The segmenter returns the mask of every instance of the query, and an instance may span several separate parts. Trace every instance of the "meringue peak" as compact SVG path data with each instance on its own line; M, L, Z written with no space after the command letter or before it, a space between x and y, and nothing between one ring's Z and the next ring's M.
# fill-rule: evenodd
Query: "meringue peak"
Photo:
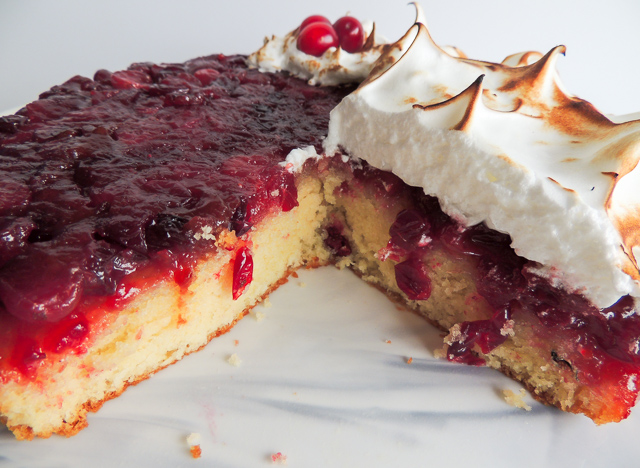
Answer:
M500 63L472 60L462 54L437 45L428 32L421 7L417 6L416 22L399 41L386 47L367 79L333 111L325 147L328 153L340 148L376 167L394 172L410 185L421 186L427 194L437 196L446 212L470 225L483 221L490 227L510 234L515 252L539 264L539 272L560 282L569 290L582 292L601 308L609 306L627 293L640 298L640 173L640 120L614 123L586 101L566 92L556 69L557 59L567 51L562 44L543 55L533 51L513 54Z

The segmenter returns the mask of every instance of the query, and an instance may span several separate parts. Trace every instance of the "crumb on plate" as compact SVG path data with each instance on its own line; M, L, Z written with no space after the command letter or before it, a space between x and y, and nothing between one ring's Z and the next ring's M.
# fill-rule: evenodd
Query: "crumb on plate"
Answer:
M201 435L198 433L191 433L186 439L188 445L190 450L191 456L194 458L200 458L202 453L200 444L201 442Z
M284 465L287 464L287 456L281 453L282 452L278 452L276 453L271 455L271 459L273 463L276 463Z
M227 362L232 365L236 367L238 367L241 365L242 361L236 353L232 353L227 359Z
M516 393L509 389L504 389L503 393L505 400L509 405L526 410L527 411L531 411L532 409L523 399L526 394L525 389L520 389L520 393Z

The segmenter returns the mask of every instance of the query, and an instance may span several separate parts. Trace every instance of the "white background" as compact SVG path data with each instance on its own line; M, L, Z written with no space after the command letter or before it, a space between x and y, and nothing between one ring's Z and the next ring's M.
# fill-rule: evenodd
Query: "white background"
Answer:
M380 294L346 272L326 269L305 273L272 295L273 308L260 310L268 317L260 323L250 315L228 334L213 341L207 348L134 387L90 417L90 427L71 439L56 438L19 444L5 429L0 429L0 467L175 466L249 467L272 466L269 455L280 450L289 457L289 467L531 466L560 467L637 466L640 454L637 436L640 431L639 413L622 423L599 428L584 417L566 414L525 399L534 409L529 413L507 406L500 395L503 388L518 389L518 385L490 369L455 365L434 359L433 352L441 344L439 333L410 313L400 312ZM39 92L76 74L91 76L99 68L118 70L135 61L173 62L213 53L249 53L260 46L265 35L287 33L309 14L321 13L334 20L348 11L362 19L376 20L379 32L394 40L410 26L415 14L406 1L325 0L321 2L239 0L213 1L13 1L0 0L0 109L17 108L36 98ZM567 45L567 57L559 61L560 73L567 90L594 103L604 112L622 114L640 111L640 2L636 0L580 1L539 0L535 2L442 0L422 2L432 34L437 43L457 45L472 58L496 61L521 50L547 50L559 44ZM202 433L203 460L190 460L184 439L191 432ZM238 369L225 362L230 353L237 353L244 362Z
M398 38L410 25L413 19L413 10L406 0L374 1L365 0L281 1L257 0L214 1L196 0L175 1L159 0L151 1L111 0L107 1L37 0L25 2L0 0L0 110L19 107L36 98L40 92L77 74L91 77L98 68L121 69L136 61L173 62L213 53L250 53L261 45L263 37L275 33L281 35L292 29L308 14L321 13L334 20L349 11L358 18L375 20L379 32L391 39ZM558 63L562 79L570 92L590 101L606 113L625 114L640 111L640 0L585 0L581 1L543 0L520 2L504 0L431 0L422 2L432 34L437 43L458 46L472 58L499 62L509 54L526 50L546 51L559 44L567 45L567 56Z

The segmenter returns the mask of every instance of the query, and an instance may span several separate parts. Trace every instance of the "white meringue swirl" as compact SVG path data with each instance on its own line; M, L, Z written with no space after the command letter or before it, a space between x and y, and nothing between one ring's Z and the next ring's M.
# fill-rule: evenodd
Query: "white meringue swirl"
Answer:
M640 296L640 167L640 120L613 123L589 103L564 92L555 68L556 58L566 50L560 45L544 56L535 53L515 54L500 64L471 60L457 54L447 53L432 41L418 8L418 21L399 41L387 49L366 81L333 110L325 148L328 154L341 150L378 168L394 172L409 185L422 187L426 193L438 197L445 212L467 225L484 221L489 227L510 234L515 252L541 265L537 271L571 291L579 291L601 309L611 305L624 295Z
M330 47L322 56L317 57L304 53L297 48L298 29L292 31L283 38L274 35L270 39L265 37L265 43L260 49L249 56L248 60L249 66L256 68L263 72L271 72L286 71L307 81L312 85L330 86L351 83L360 83L367 77L381 54L387 41L384 37L376 34L374 23L364 21L363 26L367 40L362 50L354 53L348 53L341 48Z

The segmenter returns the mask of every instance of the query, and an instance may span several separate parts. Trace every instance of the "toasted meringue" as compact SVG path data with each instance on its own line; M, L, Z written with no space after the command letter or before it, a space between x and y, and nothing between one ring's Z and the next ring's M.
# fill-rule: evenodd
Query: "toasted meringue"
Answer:
M366 21L363 25L367 38L361 52L349 53L340 48L331 47L320 57L309 55L299 50L296 44L299 30L295 29L282 38L274 35L270 38L265 38L264 44L260 49L249 56L248 60L249 66L256 68L263 72L269 72L286 71L298 77L308 81L310 85L322 85L327 86L362 82L369 74L388 42L384 37L376 34L374 24Z
M328 154L341 150L380 169L392 171L410 185L422 187L427 194L437 196L445 212L467 225L485 222L489 227L510 234L514 251L535 263L534 270L571 291L581 292L601 309L611 305L624 295L640 296L640 167L640 119L614 123L586 101L568 94L562 87L554 65L559 55L564 54L565 46L558 46L543 56L534 52L511 55L501 64L473 60L436 46L427 29L419 7L417 21L403 37L385 50L368 78L332 112L325 149Z

